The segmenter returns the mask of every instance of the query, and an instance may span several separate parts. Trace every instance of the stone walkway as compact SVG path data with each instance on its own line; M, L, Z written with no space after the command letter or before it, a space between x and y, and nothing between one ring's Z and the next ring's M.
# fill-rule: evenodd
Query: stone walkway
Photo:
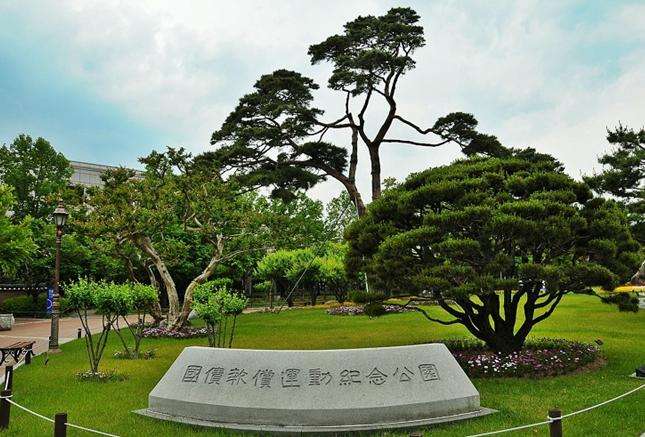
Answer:
M48 350L49 339L51 323L50 319L17 318L12 329L8 331L0 331L0 346L7 346L18 341L23 341L32 340L36 342L34 346L34 353L38 355ZM77 337L78 328L81 328L81 324L78 318L74 317L66 317L60 319L59 330L59 344L63 344L78 338ZM91 332L95 333L100 331L102 325L101 316L92 315L88 319ZM8 358L9 363L4 363L0 368L0 380L4 380L4 370L5 364L13 364L13 360Z

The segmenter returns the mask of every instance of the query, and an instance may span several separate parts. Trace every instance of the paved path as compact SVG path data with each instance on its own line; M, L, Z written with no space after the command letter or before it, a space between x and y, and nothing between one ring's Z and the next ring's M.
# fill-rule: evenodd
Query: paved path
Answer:
M51 319L17 318L13 327L10 331L0 331L0 346L6 346L17 341L32 340L36 342L34 346L34 353L37 355L47 351L48 347L51 323ZM59 345L77 339L78 328L82 327L78 318L74 317L66 317L60 319L59 330ZM92 333L100 332L102 325L101 316L88 316L88 322ZM0 379L4 379L4 364L13 364L12 359L8 358L9 363L4 363L0 368Z

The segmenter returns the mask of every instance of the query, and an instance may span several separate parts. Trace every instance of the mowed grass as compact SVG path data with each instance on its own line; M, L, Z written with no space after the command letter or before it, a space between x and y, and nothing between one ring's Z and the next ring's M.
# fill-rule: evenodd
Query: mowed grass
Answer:
M423 433L441 436L461 436L546 420L547 409L558 406L566 413L593 405L637 387L645 382L628 377L637 365L645 363L645 313L619 313L615 307L602 303L594 296L574 295L566 297L551 318L537 326L533 333L534 337L557 337L591 342L601 338L607 365L599 370L540 380L517 378L491 379L472 379L481 394L482 405L500 411L482 418L427 428ZM110 355L120 347L112 335L102 366L104 370L113 369L129 378L125 381L101 383L76 381L74 373L87 369L84 342L78 340L62 346L63 353L50 356L47 365L43 356L37 357L32 365L19 368L15 374L13 400L51 418L57 412L68 412L70 422L124 436L237 435L231 431L193 427L141 417L131 411L147 407L147 395L184 347L192 345L206 345L206 339L176 340L144 340L143 349L156 348L157 357L149 361L115 360ZM357 348L430 342L441 339L467 337L468 333L459 326L443 326L428 322L417 313L393 314L378 318L329 316L321 309L284 310L281 314L258 313L241 316L234 348L296 349ZM637 436L645 431L645 388L634 394L595 410L565 420L565 436ZM52 425L13 407L10 428L4 435L19 436L52 435ZM509 436L528 435L549 435L546 427L504 434ZM410 430L379 432L378 435L408 435ZM91 435L75 430L69 430L70 436ZM439 316L442 310L432 307L430 312Z

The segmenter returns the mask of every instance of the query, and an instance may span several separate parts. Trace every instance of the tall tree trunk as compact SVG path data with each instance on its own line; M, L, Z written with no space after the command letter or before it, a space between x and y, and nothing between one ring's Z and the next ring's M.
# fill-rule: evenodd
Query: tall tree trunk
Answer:
M341 182L346 189L351 199L356 206L358 215L362 216L366 211L364 203L355 183L350 177L348 177L333 167L327 165L319 164L318 168L323 171L328 175ZM379 180L379 187L380 185L380 178Z
M164 262L159 255L152 244L151 240L147 237L137 237L136 242L137 246L145 253L149 256L152 262L155 266L163 282L168 297L169 305L169 311L168 315L170 320L173 321L177 319L179 315L179 300L176 286L173 279Z
M191 282L186 289L184 296L184 299L181 311L178 317L171 321L171 329L179 329L185 325L188 319L192 306L194 291L197 286L207 281L213 273L215 269L220 262L223 250L223 240L222 236L218 236L216 246L215 253L204 270L196 277Z
M366 212L366 208L361 196L355 184L345 184L345 187L350 197L356 208L357 214L361 218Z
M454 300L463 312L455 308L439 294L435 295L440 306L459 321L474 336L485 343L492 350L506 354L517 351L523 347L528 334L537 321L534 318L536 293L516 293L514 297L511 291L506 291L502 293L504 309L504 319L502 315L502 311L498 295L480 296L482 304L476 304L468 298ZM535 294L527 297L527 301L524 306L525 321L519 329L515 332L515 324L520 297L526 294Z
M245 271L243 275L243 285L244 293L247 297L251 297L252 293L252 289L253 277L251 272L249 271Z
M381 194L381 169L379 151L379 147L372 145L368 147L369 151L371 170L372 201L373 201L379 198Z
M143 268L147 271L150 281L150 285L157 291L157 295L160 296L160 288L153 269L153 265L145 263ZM155 323L158 324L163 320L163 314L159 298L153 305L150 310L150 314L151 314L153 318Z

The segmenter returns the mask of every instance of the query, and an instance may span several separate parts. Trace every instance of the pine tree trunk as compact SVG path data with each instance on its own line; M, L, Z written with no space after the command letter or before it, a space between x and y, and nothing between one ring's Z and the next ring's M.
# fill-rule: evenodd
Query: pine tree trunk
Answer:
M371 167L371 175L372 197L372 201L378 199L381 195L381 168L379 152L379 146L369 146L369 152Z

